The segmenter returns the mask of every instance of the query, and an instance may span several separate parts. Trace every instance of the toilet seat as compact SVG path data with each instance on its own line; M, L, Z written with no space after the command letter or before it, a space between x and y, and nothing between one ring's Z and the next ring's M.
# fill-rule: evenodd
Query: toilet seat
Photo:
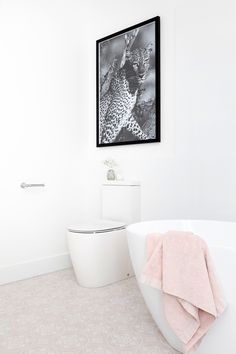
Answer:
M125 223L116 221L106 220L97 220L88 223L84 223L79 225L74 225L68 228L69 233L70 232L82 234L94 234L111 232L125 229L126 225Z

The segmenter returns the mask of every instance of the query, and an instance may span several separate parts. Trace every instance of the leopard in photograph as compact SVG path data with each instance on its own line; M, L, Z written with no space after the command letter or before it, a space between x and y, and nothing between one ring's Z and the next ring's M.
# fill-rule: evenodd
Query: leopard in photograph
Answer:
M138 92L146 78L149 69L150 61L151 46L149 45L145 48L134 49L133 51L127 50L124 64L114 75L110 83L109 89L107 91L101 99L100 104L100 143L114 143L122 128L126 129L139 139L144 140L148 139L147 135L142 130L135 118L132 112L137 100Z

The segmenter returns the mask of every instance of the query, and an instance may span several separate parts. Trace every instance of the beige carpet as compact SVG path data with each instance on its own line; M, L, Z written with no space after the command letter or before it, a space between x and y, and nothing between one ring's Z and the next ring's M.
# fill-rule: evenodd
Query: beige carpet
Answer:
M177 354L174 350L170 348L161 335L146 308L134 277L103 288L89 289L79 287L75 281L73 271L70 269L6 285L0 287L0 354Z

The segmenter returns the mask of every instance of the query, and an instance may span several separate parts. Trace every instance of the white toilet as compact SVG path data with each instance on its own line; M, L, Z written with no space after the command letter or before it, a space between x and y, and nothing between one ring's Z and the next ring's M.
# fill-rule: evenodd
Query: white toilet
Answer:
M74 225L68 228L68 246L73 266L78 283L82 286L87 287L101 287L134 275L129 255L126 233L126 226L131 223L140 221L140 184L137 182L118 181L116 182L102 184L102 219L97 221L92 221L86 224Z

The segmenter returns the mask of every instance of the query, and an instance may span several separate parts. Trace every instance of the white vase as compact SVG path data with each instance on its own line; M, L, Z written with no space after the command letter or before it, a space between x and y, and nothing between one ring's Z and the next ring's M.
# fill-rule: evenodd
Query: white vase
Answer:
M107 179L108 181L112 181L116 180L116 178L115 171L113 169L109 169L107 172Z

